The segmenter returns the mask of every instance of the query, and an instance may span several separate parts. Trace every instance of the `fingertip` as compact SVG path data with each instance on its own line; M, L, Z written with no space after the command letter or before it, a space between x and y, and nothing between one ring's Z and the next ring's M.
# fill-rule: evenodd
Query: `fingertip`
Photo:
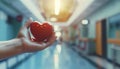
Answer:
M31 26L30 25L33 21L32 17L30 17L27 21L25 26L27 27Z
M33 19L30 17L27 21L26 23L30 23L33 22Z

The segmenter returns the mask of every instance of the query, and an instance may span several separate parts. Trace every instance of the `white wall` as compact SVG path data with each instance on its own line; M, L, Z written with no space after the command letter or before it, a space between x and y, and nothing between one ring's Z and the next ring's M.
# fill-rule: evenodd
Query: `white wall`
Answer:
M89 29L89 36L88 34L89 38L95 38L95 27L96 29L95 25L96 21L106 18L107 18L116 14L120 13L120 0L112 0L105 5L99 9L95 12L93 12L95 13L86 18L90 20Z

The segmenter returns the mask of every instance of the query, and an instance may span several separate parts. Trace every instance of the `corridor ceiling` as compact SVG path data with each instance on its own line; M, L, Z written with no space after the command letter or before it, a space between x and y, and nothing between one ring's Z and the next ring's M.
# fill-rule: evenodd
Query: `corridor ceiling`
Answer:
M40 8L38 5L36 5L37 0L1 0L0 4L0 8L2 9L12 16L15 17L18 15L20 15L20 14L25 16L28 17L34 17L34 19L40 21L40 22L44 22L45 20L42 15ZM77 4L75 10L72 15L66 23L53 23L53 24L61 26L69 26L70 24L79 22L82 18L83 19L88 16L94 12L99 8L108 2L110 0L76 0L77 2Z

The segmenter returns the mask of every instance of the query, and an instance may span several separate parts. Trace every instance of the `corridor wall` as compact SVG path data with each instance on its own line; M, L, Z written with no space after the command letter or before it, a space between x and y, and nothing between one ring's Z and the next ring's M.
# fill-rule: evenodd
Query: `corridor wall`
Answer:
M88 19L89 21L89 32L88 37L93 38L95 38L96 34L95 36L95 25L97 21L102 19L107 18L109 17L117 14L120 13L120 0L112 0L105 5L100 8L92 14L85 19Z
M116 15L120 13L120 0L110 0L110 1L100 8L98 9L92 14L85 19L88 19L90 21L89 26L89 32L88 37L91 38L95 38L96 36L96 27L95 26L97 21L99 21L103 19L107 19L112 16ZM112 59L113 55L111 48L112 46L113 45L109 44L107 46L107 50L108 54L107 52L107 58L112 60L113 58ZM119 59L118 61L120 61Z
M7 29L8 25L6 24L7 16L4 12L0 11L0 40L6 40L7 39L6 34L7 36L6 32L7 34Z

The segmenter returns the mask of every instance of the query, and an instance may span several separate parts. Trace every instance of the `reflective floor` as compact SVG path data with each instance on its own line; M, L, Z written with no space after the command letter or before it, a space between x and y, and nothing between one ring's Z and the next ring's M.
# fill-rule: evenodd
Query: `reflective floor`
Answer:
M64 44L61 45L59 44L56 45L55 43L54 45L48 48L43 51L40 52L35 55L34 55L27 60L16 68L17 69L98 69L96 68L85 59L79 55L74 51L70 48Z

